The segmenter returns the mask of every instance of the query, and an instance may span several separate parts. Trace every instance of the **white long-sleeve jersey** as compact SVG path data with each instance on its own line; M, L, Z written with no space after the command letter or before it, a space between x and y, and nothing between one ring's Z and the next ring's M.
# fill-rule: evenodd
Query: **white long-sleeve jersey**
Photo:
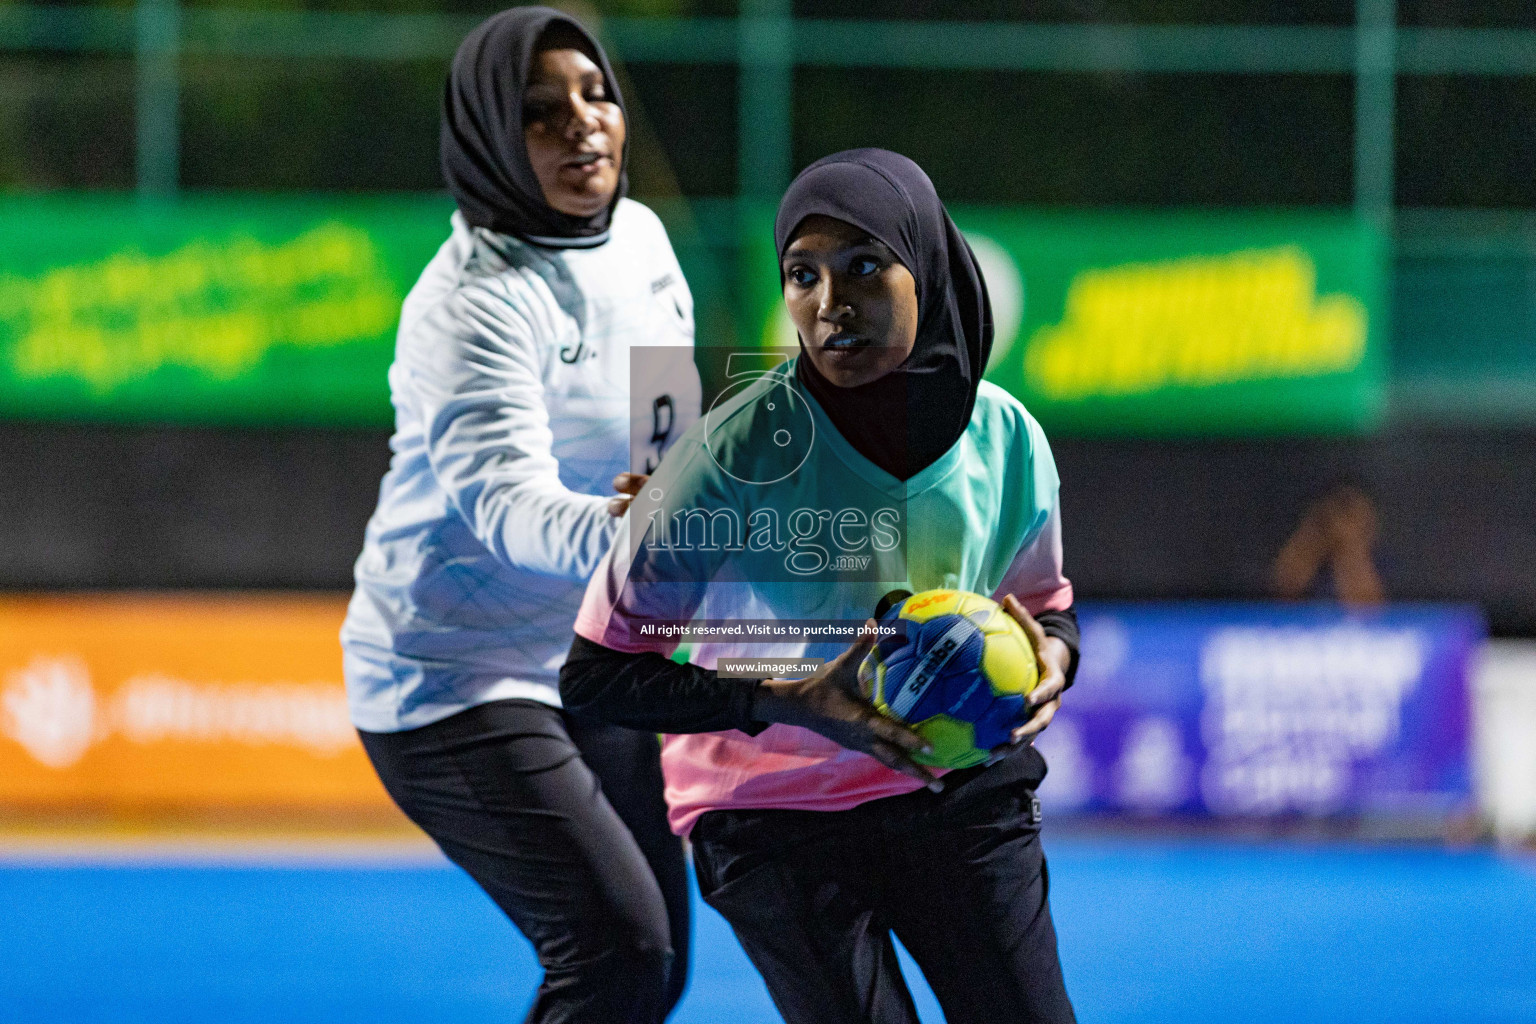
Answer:
M387 732L420 727L482 702L525 697L559 706L557 680L588 578L617 532L607 507L616 473L653 468L662 450L699 416L700 384L692 363L693 302L662 224L648 208L626 199L615 209L608 241L593 248L547 249L467 225L455 212L450 235L405 300L389 379L396 420L391 460L355 571L356 587L340 637L352 721L361 730ZM632 381L631 349L680 345L668 360L656 352L635 353Z

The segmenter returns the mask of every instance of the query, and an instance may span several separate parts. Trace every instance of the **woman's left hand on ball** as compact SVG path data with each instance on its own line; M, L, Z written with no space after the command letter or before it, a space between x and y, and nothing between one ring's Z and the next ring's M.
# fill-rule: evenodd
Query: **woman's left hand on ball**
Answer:
M1028 637L1035 652L1040 674L1039 681L1026 699L1026 704L1033 712L1029 720L1012 731L1009 745L1001 748L1001 752L1031 741L1050 724L1061 703L1061 697L1066 685L1066 672L1071 656L1067 645L1059 638L1046 635L1042 627L1013 595L1007 595L1001 605L1020 625Z

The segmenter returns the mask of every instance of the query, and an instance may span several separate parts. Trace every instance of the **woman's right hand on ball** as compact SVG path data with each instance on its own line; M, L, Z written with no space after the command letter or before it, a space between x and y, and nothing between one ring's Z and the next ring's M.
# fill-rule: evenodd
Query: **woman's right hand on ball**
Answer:
M814 674L800 679L768 679L759 684L754 706L755 717L760 721L798 726L815 732L847 748L868 754L887 766L908 775L932 787L937 777L910 758L913 752L927 752L930 748L924 739L904 725L880 714L863 695L858 679L858 668L877 638L874 620L869 620L853 645Z

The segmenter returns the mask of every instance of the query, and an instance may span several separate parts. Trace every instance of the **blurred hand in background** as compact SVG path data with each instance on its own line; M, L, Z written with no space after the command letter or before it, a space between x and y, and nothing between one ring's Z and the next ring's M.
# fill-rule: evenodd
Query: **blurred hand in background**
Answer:
M1374 564L1373 551L1378 532L1378 516L1371 498L1358 487L1347 485L1335 489L1309 507L1296 531L1282 548L1275 561L1273 573L1276 596L1293 601L1307 597L1325 566L1331 564L1335 598L1346 605L1361 606L1381 604L1385 599L1384 587Z

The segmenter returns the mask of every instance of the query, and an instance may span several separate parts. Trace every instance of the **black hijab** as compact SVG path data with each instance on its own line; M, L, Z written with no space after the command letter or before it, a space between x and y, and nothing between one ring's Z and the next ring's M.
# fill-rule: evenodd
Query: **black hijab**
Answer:
M962 436L969 422L993 341L993 322L985 284L972 251L944 208L928 176L910 159L886 150L867 148L837 153L811 164L793 182L780 205L775 226L776 247L781 259L800 224L806 217L821 214L852 224L888 246L915 277L919 311L916 339L912 352L898 368L873 382L850 388L837 387L819 373L805 353L797 362L797 378L817 400L844 438L865 457L903 481L939 459Z
M612 211L626 190L627 141L621 160L621 177L610 207L591 217L574 217L548 206L526 152L523 119L524 94L540 38L554 26L585 41L588 54L602 71L609 97L623 109L623 101L611 67L599 44L579 23L561 12L545 7L518 7L495 14L471 31L457 50L445 87L439 153L446 183L467 223L551 247L591 247L606 241Z

